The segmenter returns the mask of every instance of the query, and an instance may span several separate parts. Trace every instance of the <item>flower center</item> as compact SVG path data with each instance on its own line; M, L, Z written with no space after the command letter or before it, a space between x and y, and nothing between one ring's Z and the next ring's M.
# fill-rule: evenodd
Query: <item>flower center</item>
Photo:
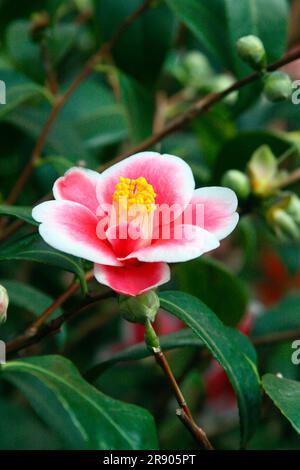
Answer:
M119 181L116 186L115 191L113 195L113 202L117 206L119 210L125 210L128 212L134 206L138 206L146 209L148 214L155 210L155 203L156 193L155 193L152 185L148 183L144 177L140 177L137 179L133 179L127 178L120 176Z

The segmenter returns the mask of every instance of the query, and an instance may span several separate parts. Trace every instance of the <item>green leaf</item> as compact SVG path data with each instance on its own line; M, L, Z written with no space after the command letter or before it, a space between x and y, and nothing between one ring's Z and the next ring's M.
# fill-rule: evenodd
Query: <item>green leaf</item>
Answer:
M99 375L104 372L107 368L116 364L119 362L137 360L143 359L152 356L152 352L147 348L146 343L142 342L127 348L115 354L110 358L99 363L85 373L88 380L92 381L96 380ZM185 347L192 347L194 346L199 347L203 346L203 342L192 332L188 329L184 329L167 335L163 335L159 337L161 347L164 351Z
M124 74L120 74L120 82L122 99L125 106L128 127L132 142L136 144L152 134L155 107L154 104L154 91L142 85L132 78L129 77Z
M44 71L42 62L40 56L40 48L38 44L33 41L30 35L31 22L28 20L19 19L10 23L6 31L6 43L8 52L16 67L35 81L41 82L44 78Z
M111 90L101 82L90 79L81 84L67 103L62 111L62 115L65 120L70 120L75 128L78 132L89 150L97 150L103 146L117 143L128 136L125 119L123 106L117 102Z
M157 448L156 434L153 419L147 411L136 406L123 403L106 396L83 379L73 364L63 357L53 355L49 356L36 357L13 361L2 365L1 371L3 378L11 382L22 391L38 414L54 429L64 438L70 448L74 449L117 450L128 450L153 449Z
M262 377L262 384L264 389L276 406L281 412L290 422L294 429L300 434L300 410L299 406L300 398L300 382L277 377L277 376L271 374L267 374Z
M27 102L39 97L48 98L49 94L46 89L39 85L31 81L26 77L14 70L6 70L0 69L0 79L3 80L6 85L6 104L1 106L0 107L0 119L2 119L11 112L20 106Z
M44 242L36 232L16 240L11 241L0 246L0 261L15 260L27 260L39 262L51 265L67 271L72 272L77 275L80 281L83 292L86 292L86 287L85 274L80 260L72 256L59 251L51 247Z
M160 3L151 7L138 18L124 33L113 49L113 54L115 62L119 68L127 74L139 81L145 84L153 84L158 76L167 52L172 44L175 30L174 16L164 4ZM142 4L144 0L118 1L120 0L101 0L101 2L94 0L95 12L97 27L100 30L104 40L109 38L122 22L127 17L137 8Z
M152 356L152 352L147 348L146 343L142 342L140 343L125 349L117 353L108 359L103 361L87 371L86 375L87 379L93 381L109 367L114 365L119 362L137 360L143 359ZM190 347L203 347L204 343L194 332L189 329L182 329L180 331L160 336L159 339L162 350L166 351L179 348ZM254 362L256 362L256 351L248 339L240 332L228 327L227 332L230 336L233 343L246 355Z
M59 176L60 176L64 175L67 170L74 166L74 162L71 161L62 156L47 156L49 157L45 157L39 162L39 166L47 165L50 164L54 169Z
M197 137L201 149L207 162L211 166L215 164L216 158L226 141L234 137L236 133L236 129L231 117L225 107L219 104L204 115L198 118L193 121L193 128Z
M0 205L0 215L3 215L12 216L24 221L32 225L38 226L40 224L33 219L31 214L32 212L32 207L10 206L4 205Z
M14 305L31 312L36 315L39 315L50 306L53 302L53 298L36 288L22 282L10 279L0 279L0 284L4 286L7 290L9 295L10 304ZM51 317L51 319L58 315L62 314L62 308L57 308Z
M78 160L88 160L89 156L83 141L75 128L74 123L69 118L67 119L62 113L55 122L48 136L45 148L45 152L52 154L59 154L71 159L72 159L75 164ZM16 126L35 140L39 136L43 125L47 118L48 114L47 110L43 110L36 107L27 106L16 110L5 117L4 120Z
M248 293L243 283L240 279L225 268L221 263L209 258L203 258L178 265L175 270L175 276L178 283L179 289L192 295L198 298L216 313L223 322L228 325L234 326L240 321L244 314L248 303ZM226 297L226 302L223 301Z
M241 444L244 445L252 435L255 430L259 420L261 399L259 379L255 364L233 344L231 338L223 324L213 312L204 304L196 298L188 294L181 292L169 291L160 293L161 307L174 315L190 327L194 332L205 344L224 369L236 393L238 402L241 426Z
M300 294L294 294L285 298L275 306L265 311L264 314L258 317L252 329L251 334L254 337L258 337L275 333L293 330L300 327Z

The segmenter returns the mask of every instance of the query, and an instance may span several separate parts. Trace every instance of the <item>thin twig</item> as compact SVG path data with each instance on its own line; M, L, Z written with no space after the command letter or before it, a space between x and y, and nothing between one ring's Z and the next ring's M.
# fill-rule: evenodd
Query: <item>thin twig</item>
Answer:
M261 336L254 337L250 337L250 339L253 345L258 346L264 346L271 345L286 341L300 338L300 327L291 330L287 330L279 332L276 332L268 334Z
M160 348L152 348L153 355L157 363L163 371L176 398L179 407L180 408L176 410L176 414L179 418L185 425L191 433L196 440L203 445L205 449L209 450L213 450L213 447L209 441L204 430L199 427L195 422L192 416L191 412L180 388L172 371L166 357Z
M30 159L7 198L6 204L14 204L32 172L34 167L40 156L50 131L59 113L74 92L83 81L90 75L94 68L101 59L105 57L126 30L150 5L153 0L146 0L143 4L138 7L132 14L128 16L112 35L108 41L103 44L100 48L86 63L83 68L75 78L63 95L56 97L54 104L44 125L34 148Z
M254 72L249 75L237 81L222 91L217 93L210 93L194 103L184 112L175 118L162 129L137 145L124 152L106 164L99 167L99 171L101 171L112 164L117 162L131 155L148 149L175 131L182 128L196 117L206 112L215 104L220 101L233 92L238 90L247 85L260 79L262 74L259 72ZM285 55L284 57L267 67L267 71L273 71L295 60L300 58L300 47L298 49Z
M159 340L153 327L150 321L147 319L145 326L145 340L148 347L152 352L157 363L159 365L163 372L177 401L179 408L176 412L177 416L182 420L195 439L204 446L205 449L210 450L214 450L204 431L198 426L194 420L190 409L186 401L178 383L165 356L160 347Z
M178 417L190 432L197 440L198 441L202 443L206 450L214 450L214 449L209 440L207 437L206 433L197 425L193 419L193 418L189 417L181 407L176 410L176 414Z
M298 168L288 175L280 185L280 188L284 188L299 181L300 181L300 169Z
M96 296L84 298L76 309L70 309L51 321L49 324L43 324L41 328L38 329L34 335L30 336L22 335L7 343L6 348L7 354L10 355L15 353L23 349L36 344L45 338L57 333L61 330L60 329L65 322L76 316L84 311L88 308L95 305L99 302L115 295L113 291L110 290L103 292Z
M153 353L156 361L163 371L174 393L179 406L186 414L189 418L193 417L179 386L174 376L166 357L163 352L159 349L153 348Z
M52 94L52 95L56 95L58 92L58 85L56 73L52 65L47 44L46 41L42 41L41 46L41 51L42 59L46 76L46 84Z
M11 348L15 348L22 349L26 343L28 339L36 337L39 331L52 314L77 291L78 291L80 287L80 283L78 281L74 281L57 299L55 299L52 303L44 312L33 321L31 325L27 328L23 334L13 340L9 343ZM92 279L94 274L90 270L85 276L86 282Z

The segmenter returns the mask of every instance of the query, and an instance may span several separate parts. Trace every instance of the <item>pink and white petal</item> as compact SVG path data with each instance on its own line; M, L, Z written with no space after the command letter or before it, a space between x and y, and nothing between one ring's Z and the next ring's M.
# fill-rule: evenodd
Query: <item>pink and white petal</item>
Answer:
M101 180L97 186L97 196L100 204L111 204L114 191L120 176L135 179L139 177L144 177L152 185L157 196L155 202L159 205L165 204L169 206L178 206L176 209L175 217L179 215L190 201L192 197L195 185L193 175L189 166L185 161L178 157L170 155L164 155L154 152L142 152L127 158L104 171L101 175Z
M220 240L221 240L230 234L235 228L240 217L236 211L238 205L238 201L235 193L231 189L223 187L203 187L195 190L190 204L181 216L183 218L181 223L197 225L212 233Z
M98 172L91 170L77 167L73 167L66 172L64 176L57 179L54 185L53 190L54 198L57 200L66 200L79 203L87 207L95 214L99 205L96 195L96 186L101 177Z
M123 222L118 225L110 226L106 232L107 239L111 245L113 250L115 254L118 258L124 258L133 252L141 248L149 245L151 241L145 237L140 227L140 226L134 224L134 222L129 223Z
M205 253L217 248L219 245L219 240L211 233L197 226L189 225L183 225L177 224L175 234L174 232L174 228L171 228L171 235L169 231L162 232L162 238L161 238L153 242L150 246L140 249L121 260L124 261L134 258L144 262L165 262L170 263L187 261L198 257Z
M115 291L124 295L135 296L167 282L170 280L170 267L165 263L140 263L137 265L130 265L122 267L115 267L96 264L94 270L95 279L100 283L110 287Z
M101 240L97 237L96 232L98 220L94 214L87 208L77 203L69 201L47 201L35 207L32 212L33 218L40 223L39 228L39 233L46 243L55 248L66 253L94 262L117 266L122 264L117 259L109 243L105 240Z

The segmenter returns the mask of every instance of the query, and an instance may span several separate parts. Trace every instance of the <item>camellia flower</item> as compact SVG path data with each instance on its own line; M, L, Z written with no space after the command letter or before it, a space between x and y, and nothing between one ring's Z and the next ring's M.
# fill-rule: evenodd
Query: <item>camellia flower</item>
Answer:
M132 156L112 166L101 174L94 171L78 168L73 168L55 182L53 190L55 200L45 202L35 207L32 214L34 219L39 222L39 233L46 243L59 250L77 256L95 263L94 274L99 282L122 294L134 296L167 282L170 278L170 270L167 263L188 261L214 249L219 246L219 241L232 232L238 221L236 194L231 189L219 187L208 187L195 190L195 183L191 169L182 159L171 155L163 155L153 152L143 152Z

